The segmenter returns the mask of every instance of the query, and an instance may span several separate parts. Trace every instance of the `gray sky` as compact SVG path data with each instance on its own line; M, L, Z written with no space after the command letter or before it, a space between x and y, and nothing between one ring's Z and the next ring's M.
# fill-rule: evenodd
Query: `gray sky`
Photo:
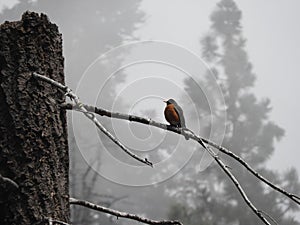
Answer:
M18 0L0 0L0 9L2 12L3 8L7 8L5 7L9 8L13 7L17 2L18 4Z

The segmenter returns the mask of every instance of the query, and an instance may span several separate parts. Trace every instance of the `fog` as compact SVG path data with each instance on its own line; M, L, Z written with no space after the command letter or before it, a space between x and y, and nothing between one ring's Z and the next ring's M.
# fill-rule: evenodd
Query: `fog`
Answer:
M165 123L163 112L165 105L162 100L173 98L177 100L184 110L187 125L191 130L227 147L244 145L242 140L230 142L227 136L231 134L226 122L231 121L227 96L223 91L222 80L230 81L218 60L209 61L203 54L203 38L209 34L214 38L221 36L215 43L221 46L223 37L216 28L212 27L212 14L220 1L198 1L166 0L161 2L148 0L112 1L105 0L99 1L10 1L1 0L0 5L1 12L0 16L1 22L21 19L22 12L29 10L47 14L51 22L56 23L63 36L64 48L66 82L80 97L83 102L119 112L134 114ZM136 153L153 161L156 165L154 169L145 167L122 153L113 143L97 131L95 127L78 113L68 112L72 152L72 159L73 181L70 193L97 202L106 201L103 195L111 195L116 198L122 196L126 196L113 204L107 204L114 208L140 214L155 219L166 219L172 216L171 206L177 206L179 202L188 208L187 212L204 207L196 204L196 197L183 194L182 189L186 190L190 188L184 179L188 178L196 182L194 192L212 187L215 181L213 177L208 177L213 164L212 159L190 140L186 142L183 137L155 128L113 119L99 118L108 129L123 143ZM262 127L269 121L277 126L271 127L277 130L267 143L268 153L261 153L264 158L260 165L245 152L234 149L230 150L251 159L257 169L267 168L269 172L281 177L283 185L285 174L293 168L300 174L298 142L298 130L300 110L298 87L299 80L300 30L298 25L300 2L296 0L287 1L255 1L235 1L241 15L239 31L244 39L240 45L246 53L245 62L248 66L245 73L251 81L245 89L256 97L255 104L266 98L270 99L269 110L266 114L266 120L261 121ZM92 175L82 182L88 164L97 173L97 181L93 183L93 191L102 195L97 201L95 196L82 190L84 184L89 186ZM298 225L300 220L299 207L290 211L285 216L296 216L297 221L289 220L274 214L277 209L269 211L279 222ZM95 220L87 222L94 224L101 220L108 224L133 224L125 220L120 221L97 214L92 214ZM238 219L238 224L256 223L258 221L245 204L240 204L250 221ZM84 222L87 215L82 212L75 212ZM255 130L250 123L248 132L251 138ZM225 217L224 221L215 224L225 224L235 220ZM254 183L253 178L245 178L241 175L245 182ZM186 224L196 224L199 220L186 220ZM257 110L250 108L247 113L256 115ZM280 205L278 210L284 212L286 205ZM222 54L227 51L225 47L216 53ZM233 216L241 213L233 210ZM250 184L249 195L253 191ZM214 204L212 211L218 210ZM284 129L284 136L279 132ZM201 196L201 203L206 204ZM243 59L236 64L244 63Z

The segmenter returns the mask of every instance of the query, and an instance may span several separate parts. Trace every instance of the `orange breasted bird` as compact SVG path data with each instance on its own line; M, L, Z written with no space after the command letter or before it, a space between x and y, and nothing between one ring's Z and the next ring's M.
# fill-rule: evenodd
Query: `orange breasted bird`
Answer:
M174 99L170 99L166 101L164 101L167 105L164 111L165 119L169 122L171 126L173 126L186 129L185 121L182 108L180 107ZM185 138L188 140L188 139L186 136Z
M194 135L195 135L194 132L187 128L186 129L185 121L182 108L178 105L174 99L170 99L166 101L164 101L167 105L164 111L165 118L170 124L172 126L178 127L183 129L184 130L188 131ZM206 150L207 148L201 139L199 139L198 141ZM186 140L190 139L185 135L184 135ZM186 132L182 131L183 134L186 134L184 133Z

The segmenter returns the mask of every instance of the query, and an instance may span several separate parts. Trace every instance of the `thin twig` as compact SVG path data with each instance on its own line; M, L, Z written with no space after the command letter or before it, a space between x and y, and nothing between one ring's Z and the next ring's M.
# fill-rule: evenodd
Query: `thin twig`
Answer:
M141 222L146 223L144 224L159 225L184 225L178 221L170 221L166 220L158 221L145 218L137 215L124 212L122 212L112 209L101 206L87 201L79 200L74 198L70 198L70 204L78 205L82 206L98 211L113 215L117 217L117 218L121 217L122 218L126 218Z
M246 162L234 153L231 151L209 140L202 137L198 136L193 133L185 133L184 135L199 142L199 140L217 149L223 153L233 158L246 168L250 172L259 179L277 191L283 194L292 200L300 206L300 197L294 194L288 192L273 183L261 175L257 172ZM149 125L166 130L168 130L182 135L181 129L173 126L169 126L165 124L159 123L150 119L147 119L142 117L131 115L113 112L96 107L88 105L84 105L87 110L95 113L99 115L113 118L127 120L140 123ZM78 106L68 103L66 103L61 105L63 108L71 110L78 110Z
M152 167L154 165L149 161L147 159L147 158L143 159L133 153L107 130L97 119L93 113L88 112L88 111L80 101L77 95L73 93L71 89L66 86L59 83L53 80L52 79L36 73L33 73L33 76L36 78L51 84L64 91L65 91L66 95L76 103L76 105L85 116L94 122L95 125L108 137L116 144L126 153L132 157L133 158L147 165Z
M273 223L277 225L278 225L277 221L267 213L263 211L260 210L260 212L269 218L270 218L270 221L271 219Z
M246 203L252 210L264 223L264 224L271 225L261 212L261 210L258 210L254 205L249 199L245 192L238 181L228 168L228 166L224 164L222 160L220 159L218 155L213 152L208 146L205 146L205 148L208 152L215 160L222 169L228 176L232 181L240 193L242 197ZM199 137L199 145L200 143L203 147L203 143L201 139Z
M59 220L55 220L49 217L45 218L48 219L48 224L51 225L56 224L54 223L58 224L65 225L70 225L70 224Z
M19 187L19 186L16 182L9 178L5 177L3 177L0 173L0 181L4 182L9 183L13 186L18 189Z

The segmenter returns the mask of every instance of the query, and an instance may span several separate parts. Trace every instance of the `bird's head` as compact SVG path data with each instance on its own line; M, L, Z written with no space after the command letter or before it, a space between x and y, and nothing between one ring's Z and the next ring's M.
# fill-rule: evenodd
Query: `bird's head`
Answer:
M171 104L176 104L176 101L174 99L171 99L163 101L168 105Z

